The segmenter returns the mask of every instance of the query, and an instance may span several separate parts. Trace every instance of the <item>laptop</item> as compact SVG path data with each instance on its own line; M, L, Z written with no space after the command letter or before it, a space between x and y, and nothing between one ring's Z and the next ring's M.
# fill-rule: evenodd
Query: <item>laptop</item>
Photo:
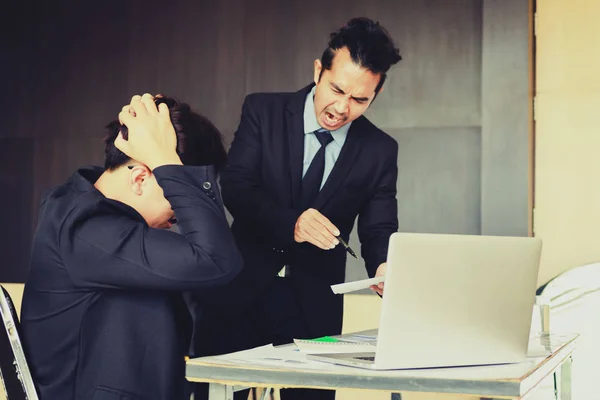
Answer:
M337 364L377 370L486 365L522 362L526 360L542 243L540 238L462 235L394 233L390 239L380 321L375 353L320 354L308 355L309 359Z

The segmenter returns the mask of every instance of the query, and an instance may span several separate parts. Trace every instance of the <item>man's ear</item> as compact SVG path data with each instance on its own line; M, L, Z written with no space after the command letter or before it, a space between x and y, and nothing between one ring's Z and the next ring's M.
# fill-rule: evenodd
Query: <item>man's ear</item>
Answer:
M322 64L319 58L314 61L314 83L317 84L319 83L322 68Z
M145 183L147 182L150 176L151 172L146 166L142 165L134 165L131 169L130 176L130 180L132 191L135 195L142 195Z

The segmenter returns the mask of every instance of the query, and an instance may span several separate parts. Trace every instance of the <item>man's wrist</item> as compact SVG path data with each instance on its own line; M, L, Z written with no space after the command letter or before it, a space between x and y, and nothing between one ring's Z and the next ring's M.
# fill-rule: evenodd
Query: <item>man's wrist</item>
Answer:
M169 156L163 157L162 157L158 159L152 160L152 162L148 163L147 166L150 170L153 170L161 166L168 165L183 165L181 161L181 160L177 154Z

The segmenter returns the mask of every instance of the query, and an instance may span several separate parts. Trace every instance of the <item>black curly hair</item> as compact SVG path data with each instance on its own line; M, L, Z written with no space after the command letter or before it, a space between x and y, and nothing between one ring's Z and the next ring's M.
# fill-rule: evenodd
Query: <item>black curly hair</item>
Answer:
M177 152L184 165L215 165L219 171L224 167L227 158L221 133L207 118L193 111L187 103L181 103L173 97L155 97L155 105L164 103L168 106L171 120L177 136ZM114 142L120 131L126 140L128 136L128 128L116 120L111 122L106 126L107 132L104 140L105 148L105 170L113 170L125 164L131 160L128 156L115 147Z
M378 93L386 79L389 68L399 62L402 58L391 37L385 28L377 22L365 17L357 17L350 20L337 31L330 34L330 40L321 57L321 65L322 63L321 76L323 71L331 69L336 50L343 48L347 48L354 63L365 68L375 74L380 74L380 80L374 92Z

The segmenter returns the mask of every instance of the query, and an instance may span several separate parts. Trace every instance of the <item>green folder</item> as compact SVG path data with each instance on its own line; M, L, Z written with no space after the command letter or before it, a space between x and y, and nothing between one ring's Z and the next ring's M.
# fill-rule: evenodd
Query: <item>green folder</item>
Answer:
M317 339L312 339L312 341L319 342L338 342L339 340L335 338L328 336L323 336L325 337L315 338Z

